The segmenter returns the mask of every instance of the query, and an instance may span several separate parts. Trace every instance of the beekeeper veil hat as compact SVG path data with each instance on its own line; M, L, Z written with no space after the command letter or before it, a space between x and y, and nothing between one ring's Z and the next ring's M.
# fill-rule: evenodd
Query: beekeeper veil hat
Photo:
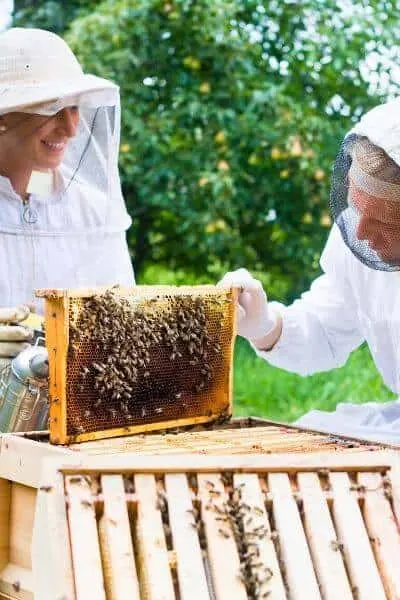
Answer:
M379 106L366 113L345 138L334 165L330 201L330 205L333 217L340 230L345 243L362 263L373 269L387 271L400 271L400 100L395 100Z
M76 135L69 140L64 156L54 179L54 187L46 200L47 206L53 206L57 214L52 222L52 232L57 227L61 232L82 226L89 232L94 231L110 232L125 229L131 224L121 194L117 163L120 133L120 107L118 86L107 80L84 73L76 57L62 38L48 31L28 28L12 28L0 34L0 115L17 112L26 129L33 115L43 115L50 119L66 107L79 106L79 121ZM87 211L87 217L79 226L72 199L80 199L79 210ZM13 230L13 224L2 222L0 217L0 230ZM33 207L28 217L34 225L35 211ZM82 198L87 198L87 206L82 206ZM0 129L0 145L2 133Z

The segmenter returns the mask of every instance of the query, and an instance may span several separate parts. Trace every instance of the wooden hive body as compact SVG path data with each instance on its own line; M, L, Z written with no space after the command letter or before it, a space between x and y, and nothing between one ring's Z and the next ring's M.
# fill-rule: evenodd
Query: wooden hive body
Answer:
M368 457L383 446L315 432L306 431L299 428L254 418L234 419L222 425L213 424L213 429L209 429L210 425L196 426L194 430L175 434L167 433L161 436L157 433L89 442L65 447L50 445L46 434L2 434L0 441L0 600L33 600L33 579L31 549L34 522L41 512L37 504L38 491L41 486L43 463L54 456L62 462L72 457L80 462L94 455L98 457L113 455L123 457L130 452L137 456L143 453L153 453L166 457L183 452L193 462L205 455L214 456L220 452L233 456L238 452L267 457L269 453L305 452L305 456L323 452L328 457L334 455L341 456L363 451ZM38 563L46 564L47 558L39 555ZM46 535L42 524L37 531ZM49 565L47 571L52 572Z
M346 453L215 456L141 456L134 454L115 457L100 456L48 462L39 496L34 549L37 559L37 587L40 600L133 599L144 600L242 600L266 598L274 600L393 600L400 597L400 496L398 455L388 452Z

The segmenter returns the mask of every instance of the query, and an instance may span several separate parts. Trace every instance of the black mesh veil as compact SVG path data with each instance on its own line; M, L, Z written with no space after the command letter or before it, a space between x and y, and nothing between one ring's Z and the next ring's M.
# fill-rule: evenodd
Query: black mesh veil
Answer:
M400 168L384 149L371 141L367 136L351 132L345 139L338 154L333 168L330 198L330 207L334 221L339 228L344 241L356 257L365 265L375 270L388 271L400 271Z

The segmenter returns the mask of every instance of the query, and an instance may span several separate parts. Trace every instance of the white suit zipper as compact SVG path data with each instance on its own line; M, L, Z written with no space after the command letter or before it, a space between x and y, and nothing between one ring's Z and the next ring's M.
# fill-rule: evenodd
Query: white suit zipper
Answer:
M31 194L22 199L23 208L22 215L23 221L32 234L27 236L27 241L29 245L28 254L30 257L30 266L28 274L31 281L30 288L32 291L32 297L28 300L33 303L35 300L35 295L34 291L37 287L36 282L36 256L35 241L32 229L32 225L38 221L38 214L31 204Z

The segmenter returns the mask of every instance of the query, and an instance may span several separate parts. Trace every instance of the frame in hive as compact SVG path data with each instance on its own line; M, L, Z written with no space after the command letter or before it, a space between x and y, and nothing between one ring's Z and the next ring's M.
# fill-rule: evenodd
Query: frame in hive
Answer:
M60 598L82 600L91 597L101 600L133 598L140 600L211 600L258 600L266 598L277 600L393 600L400 596L399 459L396 453L388 451L338 455L334 453L249 456L162 456L130 454L124 456L48 459L39 495L33 549L35 575L41 600Z
M117 288L82 290L40 290L37 295L45 297L46 343L49 352L50 442L61 444L91 440L211 421L231 416L232 410L232 373L233 349L236 330L236 290L209 286L137 286L132 288Z

